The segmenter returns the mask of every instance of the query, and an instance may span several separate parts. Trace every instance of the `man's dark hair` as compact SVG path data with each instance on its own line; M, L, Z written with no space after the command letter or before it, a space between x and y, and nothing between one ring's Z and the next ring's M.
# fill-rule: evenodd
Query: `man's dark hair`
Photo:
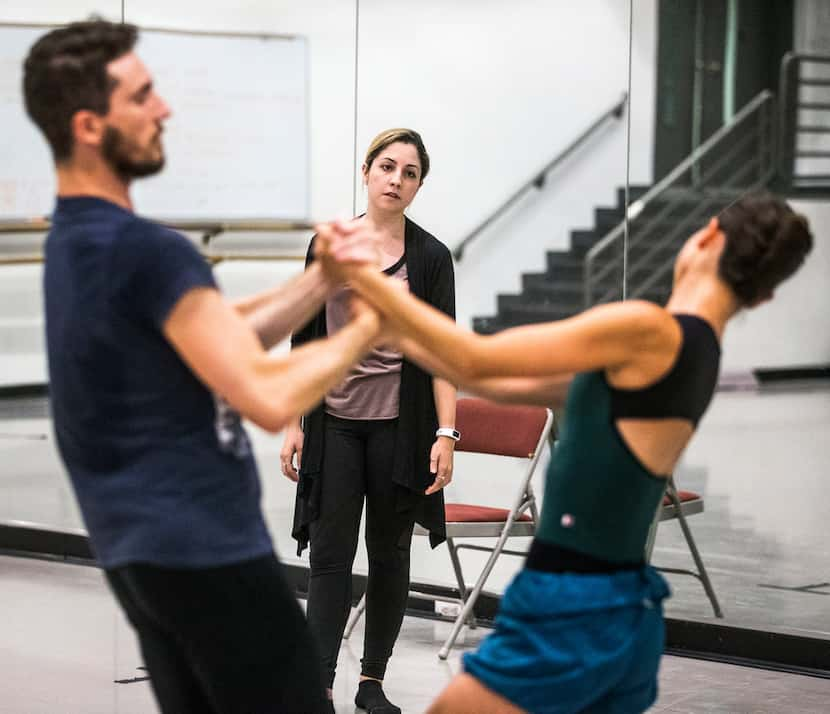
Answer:
M92 20L72 24L52 31L40 38L31 48L24 64L23 90L26 112L46 137L56 162L64 161L71 156L73 145L71 119L77 111L86 109L101 115L108 113L110 96L117 82L107 74L107 64L132 51L138 36L137 29L134 25L113 23L102 20Z
M812 248L813 240L807 219L794 211L786 202L770 194L763 193L745 197L725 209L719 216L719 225L727 238L719 263L719 276L727 283L744 306L750 306L759 301L770 297L777 285L797 271Z

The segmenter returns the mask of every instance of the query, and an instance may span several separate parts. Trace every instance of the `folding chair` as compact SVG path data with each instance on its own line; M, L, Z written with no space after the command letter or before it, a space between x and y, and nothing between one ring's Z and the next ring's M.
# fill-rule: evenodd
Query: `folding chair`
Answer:
M652 527L646 549L646 561L650 562L656 538L656 531L658 522L677 519L697 570L657 567L659 571L675 574L690 575L700 581L710 602L716 617L723 618L723 614L713 587L687 521L687 517L704 511L704 500L699 494L689 491L678 490L671 476L667 482L666 492Z
M538 516L531 480L554 422L553 411L540 407L503 405L477 398L462 398L457 401L456 423L463 436L456 446L456 452L468 452L527 459L527 466L509 509L448 502L445 507L448 550L457 582L459 597L455 598L409 591L412 597L458 603L461 607L450 634L439 652L439 657L445 660L465 622L475 628L474 606L499 556L503 554L525 556L527 552L504 549L508 537L531 537L535 534ZM491 552L472 589L465 583L458 552L465 549ZM365 609L365 594L351 614L343 638L348 637ZM494 546L487 546L455 542L459 538L498 538ZM416 524L414 534L425 536L429 533Z

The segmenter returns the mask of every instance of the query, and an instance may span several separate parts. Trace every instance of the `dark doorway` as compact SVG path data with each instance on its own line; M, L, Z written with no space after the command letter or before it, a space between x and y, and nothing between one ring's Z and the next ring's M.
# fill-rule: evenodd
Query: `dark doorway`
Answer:
M657 90L656 99L654 178L658 181L716 131L761 90L767 88L775 90L778 82L778 69L783 55L793 47L793 0L660 0L658 7Z

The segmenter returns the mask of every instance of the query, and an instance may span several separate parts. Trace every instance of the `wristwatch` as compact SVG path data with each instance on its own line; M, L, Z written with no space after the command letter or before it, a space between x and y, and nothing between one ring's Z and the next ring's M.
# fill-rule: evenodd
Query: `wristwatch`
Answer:
M461 433L457 429L450 427L441 427L436 430L436 437L445 436L443 437L448 437L455 441L459 441L461 437Z

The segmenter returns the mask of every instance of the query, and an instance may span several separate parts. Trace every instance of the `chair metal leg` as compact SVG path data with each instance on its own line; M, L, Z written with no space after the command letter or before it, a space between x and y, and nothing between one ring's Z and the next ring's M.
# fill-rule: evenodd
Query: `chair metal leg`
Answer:
M663 507L661 498L649 529L649 530L645 547L644 558L646 563L650 563L653 551L655 545L658 525L660 521Z
M352 632L357 623L364 612L366 607L366 595L364 593L357 605L353 608L345 628L342 639L347 640Z
M458 555L458 551L452 538L448 537L446 542L458 585L461 604L462 608L467 599L468 593L461 566L460 560ZM474 614L471 612L467 622L468 626L472 629L477 628L477 623Z
M508 520L492 552L467 598L458 617L456 618L449 636L440 650L438 655L440 659L446 660L450 649L454 644L461 629L472 613L475 604L494 566L496 560L501 553L508 536L512 520Z
M701 582L713 608L714 613L717 618L723 618L723 614L713 587L689 527L685 516L682 511L682 505L678 496L674 488L669 488L668 493L673 503L678 515L678 520L683 534L688 546L698 572L699 578Z

